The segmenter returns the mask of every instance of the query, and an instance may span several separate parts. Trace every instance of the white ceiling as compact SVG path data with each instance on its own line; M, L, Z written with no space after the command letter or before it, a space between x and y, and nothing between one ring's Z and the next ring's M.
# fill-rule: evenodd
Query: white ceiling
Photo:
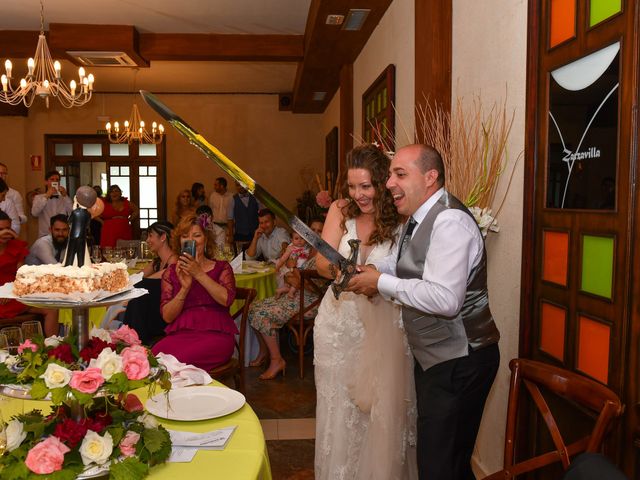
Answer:
M90 0L86 1L70 0L44 0L45 31L50 23L70 23L128 25L133 25L142 33L203 33L236 34L242 33L255 34L303 34L311 0ZM40 26L40 0L3 0L0 30L38 30Z
M45 0L44 9L45 31L50 23L70 23L116 25L133 25L141 33L295 34L303 34L311 0L90 0L83 2L76 0ZM186 62L152 61L150 68L143 68L138 71L128 68L93 67L88 70L96 76L95 92L132 92L134 87L157 92L264 93L290 92L293 88L297 64L293 62ZM38 0L2 0L0 30L38 30L40 22L40 5ZM63 64L63 77L67 82L74 77L78 68L66 60ZM14 60L14 77L22 77L26 70L26 61Z

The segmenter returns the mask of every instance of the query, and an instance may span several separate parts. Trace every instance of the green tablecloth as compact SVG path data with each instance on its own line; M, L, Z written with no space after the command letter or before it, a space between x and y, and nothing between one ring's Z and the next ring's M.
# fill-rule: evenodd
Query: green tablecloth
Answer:
M182 479L214 478L228 480L271 480L271 473L265 440L259 420L249 405L245 404L240 410L224 417L205 421L183 422L158 419L167 429L197 432L204 432L231 426L238 426L225 449L220 451L206 450L199 451L190 463L168 463L151 468L150 478L171 480ZM47 413L48 402L27 400L9 399L0 401L3 416L6 421L13 415L30 411L37 408ZM145 388L134 391L144 404L147 398L147 390Z

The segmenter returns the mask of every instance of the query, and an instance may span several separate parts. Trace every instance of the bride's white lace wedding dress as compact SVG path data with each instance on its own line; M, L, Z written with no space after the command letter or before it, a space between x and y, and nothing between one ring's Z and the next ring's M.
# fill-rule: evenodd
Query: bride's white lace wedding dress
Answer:
M315 478L328 480L377 479L384 480L417 478L415 459L415 393L413 377L413 359L403 330L399 307L377 296L372 299L344 291L337 301L329 288L319 308L314 327L314 360L317 397L315 453ZM345 226L347 231L341 240L338 251L346 257L351 253L347 241L357 237L355 219L348 219ZM369 263L387 256L392 245L389 241L375 246L365 261Z

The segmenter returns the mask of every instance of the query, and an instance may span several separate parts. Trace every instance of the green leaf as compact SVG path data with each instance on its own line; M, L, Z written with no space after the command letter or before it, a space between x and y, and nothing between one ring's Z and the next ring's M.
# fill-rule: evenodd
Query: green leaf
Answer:
M128 457L122 461L111 465L110 470L110 480L139 480L145 477L148 473L149 467L134 457Z
M148 451L153 454L158 451L162 448L162 444L166 441L166 436L158 429L145 429L142 436L143 438L144 444Z
M71 390L73 395L78 401L81 405L90 405L92 402L93 398L92 394L86 394L74 389Z
M46 386L44 380L40 379L36 379L33 383L30 391L30 395L32 399L37 400L44 399L49 392L49 390Z
M76 476L83 471L83 466L69 466L65 465L63 470L60 470L47 475L47 480L75 480Z
M55 404L60 404L67 398L67 394L69 390L67 387L59 387L61 388L56 388L51 390L52 398L52 403Z
M30 472L29 470L23 462L12 462L12 463L4 465L0 472L0 477L4 479L20 480L25 479L29 476Z
M113 444L114 445L118 445L120 442L124 434L124 429L121 427L112 426L114 427L109 427L107 430L110 434L112 438Z

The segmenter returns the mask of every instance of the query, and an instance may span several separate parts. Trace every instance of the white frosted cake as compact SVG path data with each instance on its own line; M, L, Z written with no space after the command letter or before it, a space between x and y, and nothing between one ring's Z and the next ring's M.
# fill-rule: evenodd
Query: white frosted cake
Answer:
M122 290L127 286L129 281L127 267L124 263L106 263L101 263L85 265L81 267L69 266L65 267L60 264L30 266L26 264L18 269L13 286L13 293L18 296L46 293L59 293L68 294L76 292L90 292L99 290L116 291Z

